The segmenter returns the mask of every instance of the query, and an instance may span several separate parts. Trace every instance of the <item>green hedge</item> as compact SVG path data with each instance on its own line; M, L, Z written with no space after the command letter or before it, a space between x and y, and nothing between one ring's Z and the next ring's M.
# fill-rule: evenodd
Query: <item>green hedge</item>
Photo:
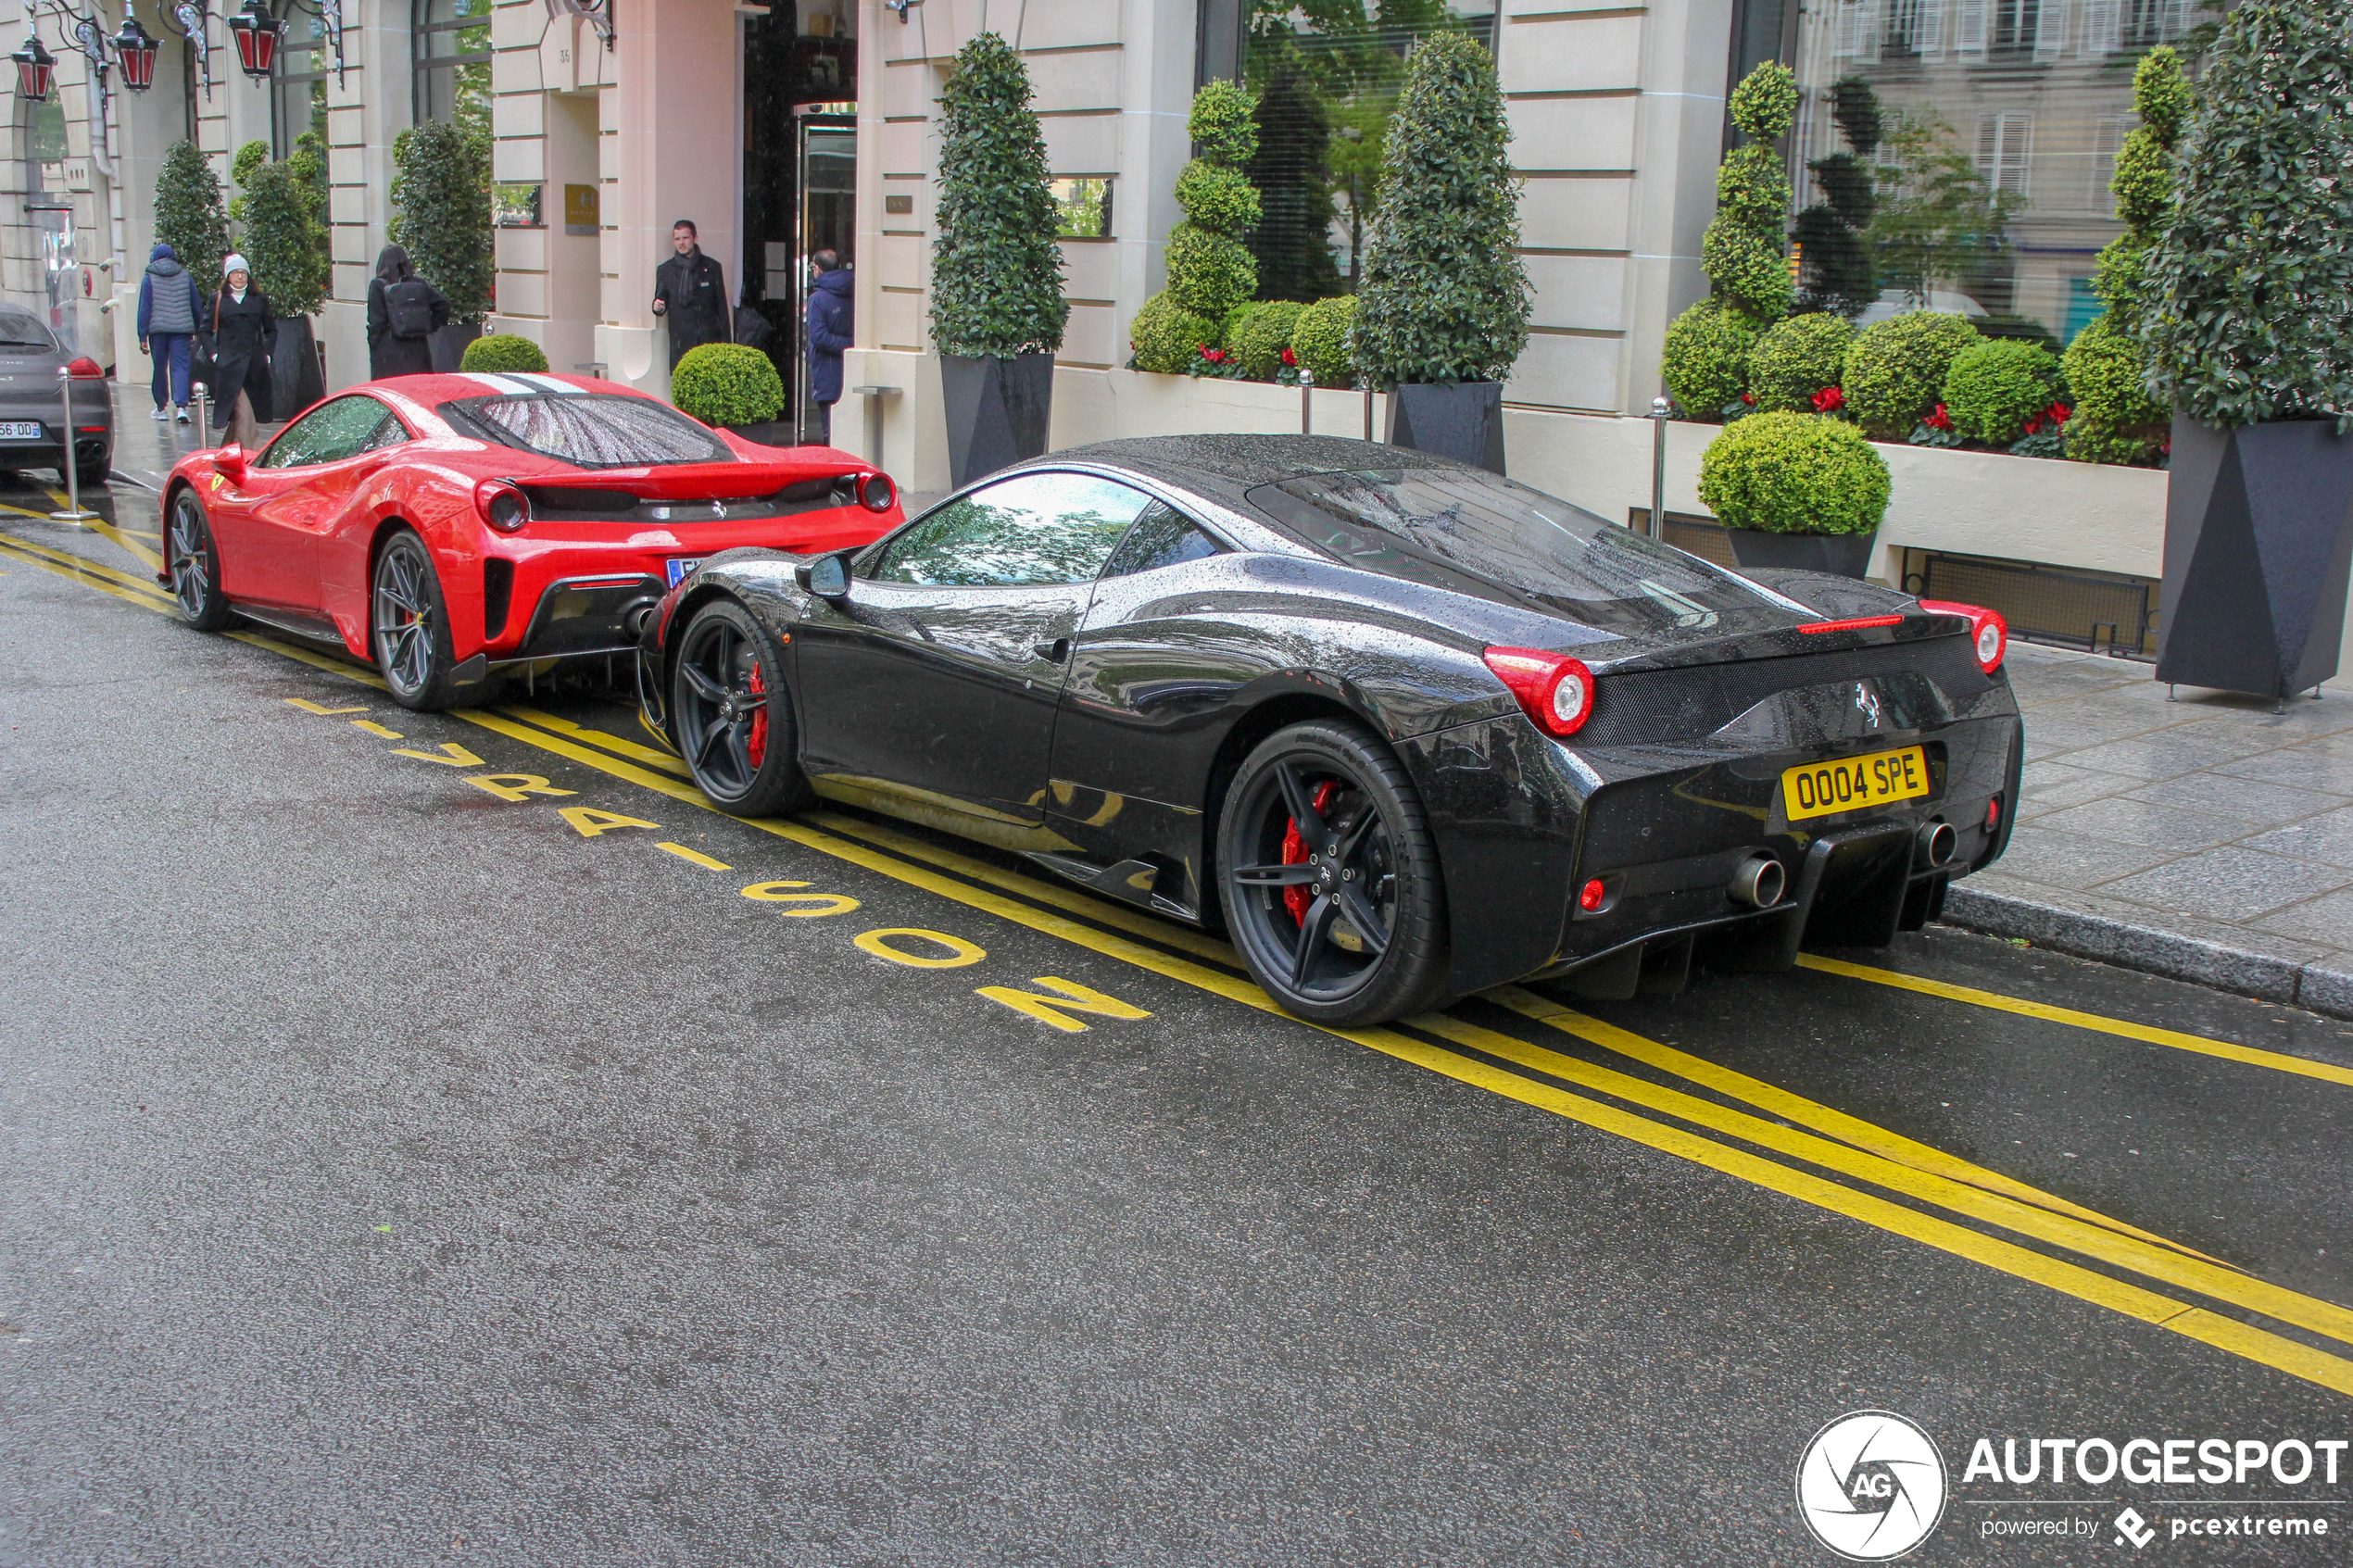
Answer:
M1185 309L1165 291L1151 296L1131 321L1130 330L1134 367L1139 370L1171 374L1185 374L1202 346L1219 346L1220 324L1204 316Z
M1742 312L1712 298L1691 307L1671 323L1666 335L1661 376L1682 418L1712 422L1746 390L1749 358L1760 334L1756 322Z
M1344 388L1355 385L1356 372L1353 345L1353 328L1359 303L1353 295L1341 295L1315 302L1304 309L1294 327L1290 345L1301 367L1311 372L1318 387Z
M2018 340L1986 339L1971 345L1956 357L1945 379L1942 399L1958 434L2006 448L2022 437L2024 425L2060 396L2060 363L2043 347Z
M1950 312L1919 311L1897 316L1865 329L1847 349L1842 382L1845 409L1873 439L1899 441L1906 439L1942 398L1943 387L1955 358L1980 339L1978 332L1965 318Z
M1773 325L1757 342L1748 359L1748 390L1755 395L1758 410L1812 411L1814 396L1826 388L1839 385L1848 347L1856 334L1845 318L1831 312L1814 312L1786 319Z
M2065 456L2078 461L2113 464L2153 463L2170 437L2170 409L2148 395L2144 384L2145 359L2137 344L2117 331L2111 314L2103 314L2080 332L2061 360L2068 386L2076 402L2064 433Z
M1757 414L1727 426L1703 456L1699 490L1700 500L1728 527L1801 534L1853 534L1871 533L1881 526L1893 487L1885 461L1853 424L1818 415L1780 411Z
M1292 335L1306 307L1294 301L1269 301L1252 307L1229 333L1228 344L1237 353L1244 375L1253 380L1273 381L1284 368L1280 358L1284 349L1291 346Z
M683 356L672 374L672 402L684 412L711 426L733 426L758 423L774 419L785 408L786 392L774 362L763 352L743 345L708 344L695 347Z
M549 364L540 345L531 339L517 333L507 332L482 336L468 344L462 355L460 368L461 371L513 371L544 372L549 370Z

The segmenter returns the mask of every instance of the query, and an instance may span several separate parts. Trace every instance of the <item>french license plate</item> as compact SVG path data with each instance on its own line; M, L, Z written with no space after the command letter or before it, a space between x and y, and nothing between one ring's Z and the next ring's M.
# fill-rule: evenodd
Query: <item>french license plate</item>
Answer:
M38 421L0 421L0 440L34 441L42 439L44 435L44 427Z
M666 561L665 566L668 586L676 587L709 558L673 558Z
M1923 747L1912 746L1900 750L1806 765L1785 771L1781 778L1787 817L1793 821L1868 808L1927 795L1931 787Z

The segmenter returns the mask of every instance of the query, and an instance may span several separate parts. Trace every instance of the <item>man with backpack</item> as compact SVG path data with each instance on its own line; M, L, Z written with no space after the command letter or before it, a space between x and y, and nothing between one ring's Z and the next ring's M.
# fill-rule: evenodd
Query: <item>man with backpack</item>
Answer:
M168 244L156 245L142 280L137 312L137 331L142 353L151 354L154 363L152 388L156 408L152 418L159 421L167 419L167 398L176 405L179 422L188 421L193 344L207 306L201 289Z
M435 287L417 277L413 264L403 247L387 245L380 254L375 275L369 287L367 323L371 379L433 372L430 334L449 323L449 302Z

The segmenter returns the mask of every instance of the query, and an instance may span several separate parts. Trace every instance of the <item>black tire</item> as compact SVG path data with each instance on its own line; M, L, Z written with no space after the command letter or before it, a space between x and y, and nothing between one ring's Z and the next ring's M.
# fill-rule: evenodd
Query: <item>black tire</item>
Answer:
M199 497L193 489L183 487L174 497L166 527L167 567L179 613L188 624L201 631L217 631L226 626L233 618L228 599L220 587L220 553Z
M1439 859L1417 794L1401 763L1375 737L1350 721L1315 720L1282 730L1260 744L1241 765L1226 797L1218 835L1218 885L1226 925L1253 978L1287 1010L1315 1022L1343 1027L1378 1023L1427 1010L1442 997L1449 964L1445 900Z
M93 462L77 463L76 479L79 487L85 492L103 488L108 483L111 474L111 456L110 451L100 456Z
M786 680L782 646L755 618L732 599L709 602L696 612L677 640L672 680L671 723L697 786L720 809L736 816L755 818L789 813L812 804L814 796L799 764L797 724Z
M452 707L458 696L451 677L455 664L446 604L429 550L420 536L406 528L390 534L380 550L371 580L371 649L393 699L412 710L430 711Z

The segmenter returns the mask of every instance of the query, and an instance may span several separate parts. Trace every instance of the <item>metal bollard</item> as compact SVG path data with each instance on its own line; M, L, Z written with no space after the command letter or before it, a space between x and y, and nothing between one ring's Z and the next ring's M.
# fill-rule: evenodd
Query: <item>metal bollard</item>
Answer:
M1315 386L1312 371L1302 366L1298 370L1298 383L1302 392L1302 434L1312 434L1312 396Z
M1665 492L1667 426L1673 414L1673 406L1666 395L1655 397L1650 416L1654 423L1654 451L1652 503L1648 533L1653 539L1665 540Z
M198 428L198 450L211 447L209 433L209 395L206 388L200 384L194 389L193 399L196 406Z
M72 380L69 370L60 369L59 373L63 418L61 428L61 463L69 491L69 508L48 514L52 520L77 523L97 519L101 514L82 508L79 495L78 465L74 441L76 433L75 417L71 402Z

